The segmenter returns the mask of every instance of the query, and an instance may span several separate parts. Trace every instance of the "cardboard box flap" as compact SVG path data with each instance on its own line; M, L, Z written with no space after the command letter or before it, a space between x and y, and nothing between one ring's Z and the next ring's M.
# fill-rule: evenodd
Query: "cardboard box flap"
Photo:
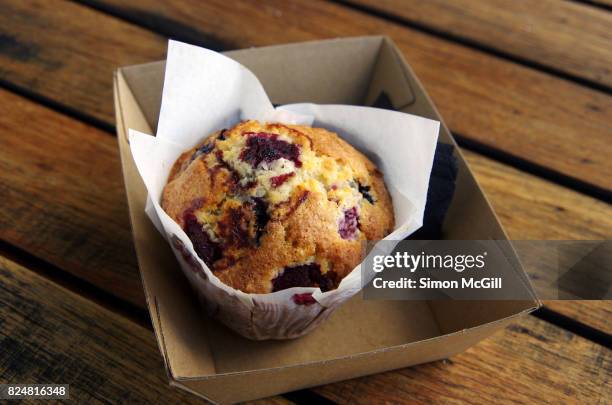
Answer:
M305 363L294 367L266 369L256 373L244 373L220 375L209 379L182 379L176 382L177 386L188 387L191 391L203 393L208 397L220 403L229 403L264 397L277 393L334 382L365 375L432 361L443 359L463 351L505 325L511 320L506 318L482 326L469 332L461 331L451 334L449 339L434 338L392 347L384 348L374 352L365 353L338 359L332 362L320 363ZM248 392L237 387L249 386Z
M323 104L363 104L371 79L383 38L379 36L365 37L306 42L299 44L279 45L226 52L224 54L234 59L248 68L255 74L263 85L270 99L276 104L285 104L303 102L309 102Z
M133 94L137 95L137 100L135 100L148 124L148 131L130 127L145 133L155 134L161 105L161 99L163 87L165 66L165 61L159 61L150 63L132 66L124 67L120 69L121 76L125 83Z

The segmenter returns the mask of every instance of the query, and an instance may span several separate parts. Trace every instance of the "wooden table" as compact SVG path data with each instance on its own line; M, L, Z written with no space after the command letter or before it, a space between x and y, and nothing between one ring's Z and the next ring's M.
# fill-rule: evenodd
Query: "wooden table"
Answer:
M477 0L352 0L333 3L305 0L255 2L219 0L205 1L105 0L76 1L4 0L0 2L0 313L0 382L70 383L72 398L81 401L199 402L198 398L169 387L147 315L133 247L115 137L111 77L115 67L163 59L168 36L219 50L334 37L373 34L386 34L399 45L446 119L511 238L518 239L606 239L612 237L612 3L608 0L481 1ZM259 401L264 403L359 402L447 403L454 402L490 403L495 402L607 403L612 400L611 301L547 301L543 310L523 318L464 353L449 360L328 385Z

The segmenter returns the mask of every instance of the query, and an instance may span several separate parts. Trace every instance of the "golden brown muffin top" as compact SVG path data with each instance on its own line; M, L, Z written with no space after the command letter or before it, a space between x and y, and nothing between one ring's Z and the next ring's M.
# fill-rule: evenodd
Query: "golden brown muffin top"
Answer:
M244 121L232 128L216 132L196 147L182 154L174 164L162 196L162 207L184 230L193 243L196 252L223 283L248 293L267 293L293 287L319 287L324 291L336 288L341 280L364 258L366 240L378 240L391 232L394 226L393 208L381 174L371 161L334 133L320 128L253 121Z

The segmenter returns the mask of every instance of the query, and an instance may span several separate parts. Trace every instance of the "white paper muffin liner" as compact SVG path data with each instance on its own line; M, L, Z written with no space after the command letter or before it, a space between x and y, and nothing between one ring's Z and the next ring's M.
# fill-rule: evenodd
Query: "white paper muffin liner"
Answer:
M221 128L229 128L246 119L321 127L335 132L370 158L384 175L386 184L393 201L396 229L384 239L400 241L422 226L429 179L439 128L439 122L407 114L374 108L340 105L294 104L274 108L257 78L246 68L221 54L202 48L170 40L157 135L152 136L129 129L129 137L132 154L149 194L146 212L157 228L168 241L190 283L200 298L207 312L241 335L255 340L296 338L309 332L324 320L341 304L360 291L362 283L359 265L342 280L337 289L322 293L318 288L292 288L268 294L248 294L223 284L197 255L187 235L160 207L160 198L171 168L178 156Z

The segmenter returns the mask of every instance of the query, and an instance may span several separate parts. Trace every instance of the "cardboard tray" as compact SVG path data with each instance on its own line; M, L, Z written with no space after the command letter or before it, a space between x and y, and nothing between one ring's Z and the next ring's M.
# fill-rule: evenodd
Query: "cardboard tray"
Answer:
M305 337L287 341L248 341L204 315L168 245L144 213L146 190L134 164L127 141L128 127L154 135L160 106L164 69L164 61L119 68L114 76L114 93L119 144L135 245L145 293L156 336L171 384L218 403L232 403L446 358L464 350L506 325L517 316L536 309L539 305L523 271L518 266L516 275L525 281L526 294L534 299L518 301L366 301L358 294L333 314L327 322ZM260 79L274 104L303 102L371 105L382 96L397 110L442 121L432 102L394 44L387 37L357 37L232 51L225 53L251 69ZM444 225L444 234L448 239L507 240L506 234L458 150L459 168L456 192ZM440 130L440 142L455 143L443 121Z

